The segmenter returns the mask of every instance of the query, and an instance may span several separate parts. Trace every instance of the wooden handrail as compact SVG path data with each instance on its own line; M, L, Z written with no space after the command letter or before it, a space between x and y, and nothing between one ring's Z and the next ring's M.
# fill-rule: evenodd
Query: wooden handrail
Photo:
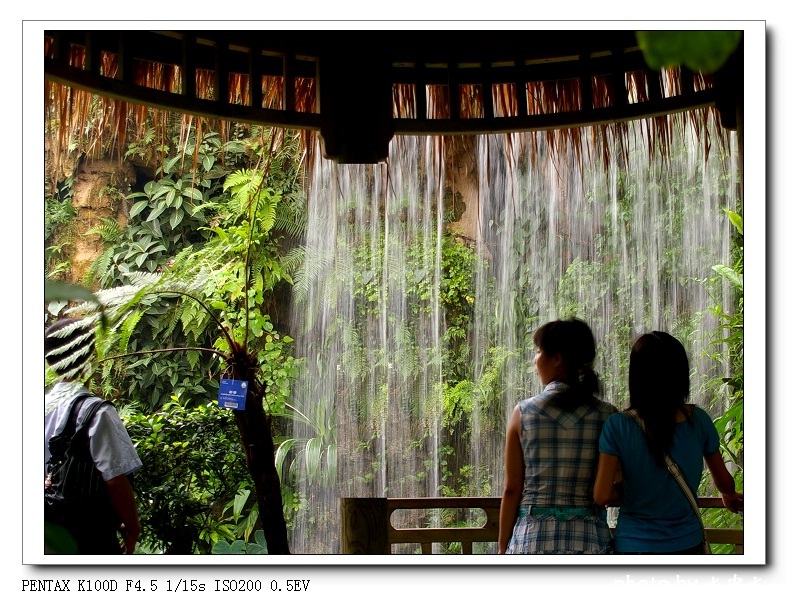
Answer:
M393 545L404 544L420 544L422 554L432 554L434 543L461 543L462 554L473 554L473 544L486 543L497 543L500 502L500 497L417 497L413 498L343 498L341 502L342 532L341 552L345 554L391 554ZM481 510L487 516L481 525L466 527L399 527L392 523L392 516L398 511L427 511L432 509L448 510L446 509ZM706 528L706 537L710 544L732 544L736 554L743 554L744 538L743 528ZM700 497L699 508L723 508L722 498L717 497Z
M432 544L444 542L461 542L462 554L473 554L473 543L497 542L500 504L500 498L492 497L462 497L444 498L387 498L389 544L400 544L417 543L421 545L422 554L432 554ZM486 520L482 526L449 528L396 528L391 521L392 515L398 510L413 510L416 509L426 510L431 509L481 509L486 514Z

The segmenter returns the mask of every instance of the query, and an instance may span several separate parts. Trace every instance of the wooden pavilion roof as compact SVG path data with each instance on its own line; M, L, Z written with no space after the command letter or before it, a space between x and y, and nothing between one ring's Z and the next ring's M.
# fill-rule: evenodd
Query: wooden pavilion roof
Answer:
M128 126L144 107L235 122L262 124L319 133L324 157L341 162L366 163L386 160L389 142L394 134L438 134L453 135L542 130L559 131L570 141L579 137L580 127L595 126L603 138L617 138L616 123L644 118L648 121L650 146L669 136L669 114L709 115L717 130L736 129L743 80L742 45L724 67L713 74L700 74L682 67L654 70L648 67L633 31L412 30L294 31L103 31L61 30L44 32L46 108L63 124L79 127L92 94L99 94L106 105L107 127L118 144L123 144Z

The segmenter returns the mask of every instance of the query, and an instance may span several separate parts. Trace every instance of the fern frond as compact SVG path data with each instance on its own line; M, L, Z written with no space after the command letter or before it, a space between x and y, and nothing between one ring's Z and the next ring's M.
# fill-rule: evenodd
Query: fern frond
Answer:
M128 350L128 344L136 326L143 317L143 313L140 311L134 311L126 317L120 328L120 336L119 349L120 353L126 353Z
M263 234L269 233L273 227L275 222L278 198L274 197L260 202L258 205L258 219L260 222L260 229Z
M253 195L257 192L261 185L262 179L261 175L253 170L246 169L236 171L229 175L225 180L223 188L231 193L230 205L235 214L240 214L247 210Z
M191 370L195 370L199 366L200 360L200 351L190 350L186 352L187 361Z
M308 220L304 200L292 197L286 197L278 204L276 218L273 228L295 238L302 238L306 232Z
M305 257L305 250L304 246L298 246L288 251L285 255L280 258L280 263L284 271L293 276L303 265Z
M106 217L100 217L100 224L88 229L85 233L85 235L99 235L104 243L114 243L118 242L123 231L119 224L115 219Z
M83 282L87 287L94 282L102 282L108 274L113 258L114 248L110 247L104 250L101 255L96 258L91 264L85 275Z
M306 300L310 289L323 270L331 263L332 259L327 255L321 255L303 262L299 270L293 276L293 291L294 301L298 303L302 303Z

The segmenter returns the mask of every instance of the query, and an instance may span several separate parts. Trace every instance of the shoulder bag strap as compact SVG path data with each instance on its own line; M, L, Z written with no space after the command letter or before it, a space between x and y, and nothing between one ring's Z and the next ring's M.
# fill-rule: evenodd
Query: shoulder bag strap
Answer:
M701 513L699 509L695 495L687 484L684 478L680 468L670 455L666 451L665 456L665 464L671 474L677 482L682 491L690 503L705 533L704 525ZM636 410L629 409L625 412L636 421L645 434L647 429L642 419Z

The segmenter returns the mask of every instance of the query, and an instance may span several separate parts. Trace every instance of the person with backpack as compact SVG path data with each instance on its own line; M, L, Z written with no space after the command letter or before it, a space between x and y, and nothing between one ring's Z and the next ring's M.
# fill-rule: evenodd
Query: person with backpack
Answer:
M58 321L45 330L45 360L60 379L45 393L45 469L44 473L45 501L45 550L52 554L133 554L141 531L133 488L129 476L143 465L115 406L94 395L82 380L89 368L95 340L92 321L88 319L72 318Z

